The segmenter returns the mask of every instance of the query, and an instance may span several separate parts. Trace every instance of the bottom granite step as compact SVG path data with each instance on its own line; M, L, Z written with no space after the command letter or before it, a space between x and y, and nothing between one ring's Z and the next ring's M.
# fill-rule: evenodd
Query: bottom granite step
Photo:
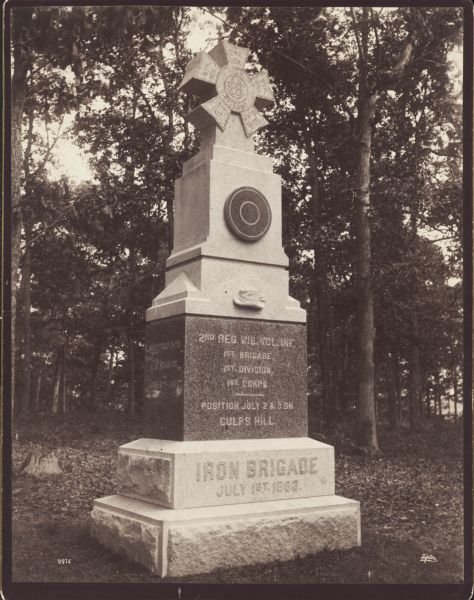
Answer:
M176 577L209 572L219 568L230 568L246 565L267 563L277 560L287 560L316 553L325 549L347 549L361 544L359 502L335 495L329 496L185 509L170 509L118 495L95 499L91 519L91 534L105 547L140 564L161 577Z

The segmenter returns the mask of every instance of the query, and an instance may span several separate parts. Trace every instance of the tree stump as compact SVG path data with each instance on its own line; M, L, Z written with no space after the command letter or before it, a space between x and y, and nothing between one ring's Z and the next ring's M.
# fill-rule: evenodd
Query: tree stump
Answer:
M37 478L62 474L63 472L59 464L58 459L54 451L48 454L43 455L38 452L30 452L26 458L20 470L21 473Z

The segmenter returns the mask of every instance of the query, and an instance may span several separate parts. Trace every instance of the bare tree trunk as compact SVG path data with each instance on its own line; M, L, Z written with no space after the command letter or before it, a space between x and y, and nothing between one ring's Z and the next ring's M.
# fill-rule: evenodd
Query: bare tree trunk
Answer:
M426 391L425 397L426 413L426 418L429 420L431 417L431 396L429 388Z
M421 382L420 359L420 353L418 339L418 316L415 308L411 313L411 319L412 339L410 351L409 376L409 420L410 428L415 429L419 429L421 424Z
M410 428L415 429L419 429L421 425L422 414L421 405L422 386L421 381L420 354L419 325L417 301L419 290L418 278L416 269L417 261L418 233L419 199L418 201L418 179L419 175L418 166L418 152L419 134L417 127L415 134L415 152L413 168L413 194L410 218L411 236L411 257L410 274L411 288L413 299L413 305L410 312L411 336L409 363L409 420ZM421 116L417 123L418 128L420 122Z
M37 379L36 391L35 396L35 404L34 402L35 412L38 413L39 411L39 406L40 394L42 378L42 371L43 371L42 367L40 367Z
M172 100L176 91L171 83L169 79L164 53L164 48L166 41L163 32L161 32L157 49L160 55L159 68L163 84L166 97L168 125L165 139L165 143L168 148L170 147L174 138L175 128L174 119L175 115ZM171 193L167 198L166 204L167 208L168 228L168 247L170 253L172 251L174 222L173 199ZM175 53L180 52L175 45Z
M435 376L435 408L437 405L438 413L439 418L443 418L442 410L441 397L441 391L440 384L439 371L436 371Z
M62 367L63 367L61 358L59 359L57 368L55 382L53 391L52 406L52 410L51 408L53 414L58 414L59 410L60 391L60 387L62 372Z
M324 412L328 426L333 427L336 421L340 403L336 390L334 370L333 349L334 343L331 325L332 323L330 304L330 292L326 276L327 270L326 258L322 242L321 203L321 196L318 175L316 157L312 151L310 142L307 143L312 189L312 212L314 264L314 275L313 284L316 303L316 311L312 313L314 318L313 335L313 341L318 343L322 384L322 391Z
M397 386L398 372L398 360L392 352L392 355L389 359L391 367L391 374L388 378L388 412L388 416L389 426L391 430L395 430L399 428L398 394Z
M454 393L454 414L456 421L458 417L458 388L457 373L457 369L456 365L453 365L452 372L452 381Z
M32 19L33 9L24 7L12 15L12 27L13 59L14 67L12 81L11 114L11 125L12 195L11 206L12 210L11 253L12 266L11 271L11 351L13 362L17 352L16 333L16 312L19 281L19 271L21 252L21 233L22 227L21 196L22 154L22 126L28 74L31 66L31 57L26 34ZM11 392L12 414L15 406L15 371L13 367L11 377Z
M65 414L67 410L67 375L65 367L63 370L62 395L62 410L63 414Z
M133 293L133 283L135 279L136 259L136 251L133 245L130 249L129 262L129 278L130 282L129 287L127 305L127 314L128 318L127 339L128 360L129 370L128 401L127 413L132 417L135 415L136 402L136 387L135 383L136 373L136 366L135 362L136 358L135 350L134 331L133 304L134 300Z
M102 334L95 337L94 342L92 353L91 382L89 393L88 402L88 408L91 410L95 410L97 407L96 395L97 397L98 380L100 368L100 361L102 353L103 339Z
M364 8L361 26L361 45L359 49L358 136L359 152L356 176L355 213L355 226L357 243L355 268L358 303L357 309L358 325L357 353L358 357L358 385L357 408L358 417L357 438L358 445L368 453L380 453L377 438L375 404L374 369L374 343L375 333L371 267L371 235L369 218L370 208L370 168L373 121L378 95L369 89L366 62L368 43L369 14L368 8Z
M110 353L110 357L108 371L107 379L106 388L104 399L106 404L108 403L110 399L111 389L111 382L113 377L115 357L115 351L111 349Z
M340 364L338 364L338 377L337 386L341 412L344 412L348 410L346 376L349 366L349 327L347 321L343 327L341 343L342 349L342 360Z
M418 256L417 250L418 246L418 223L420 212L419 188L423 186L423 172L419 167L419 153L422 146L420 138L422 129L425 123L425 113L423 108L415 119L414 144L414 154L412 166L411 207L410 215L411 245L410 285L414 300L410 311L411 337L411 346L409 360L409 367L410 377L409 381L410 419L410 427L415 428L421 426L424 413L422 403L422 376L420 362L420 347L419 320L417 299L420 288L417 272Z
M379 452L376 429L374 385L374 342L375 334L371 277L371 237L369 217L370 209L370 165L373 121L378 97L377 89L392 87L398 84L411 58L414 44L411 33L406 38L401 52L392 68L383 72L379 70L374 78L369 65L369 31L372 26L377 40L377 25L370 15L369 7L362 8L362 16L359 23L355 10L351 7L351 11L359 58L358 115L357 121L358 131L359 154L356 178L356 213L355 226L357 243L355 271L358 297L358 338L357 351L359 360L358 413L359 444L368 452Z
M31 248L30 246L32 234L32 228L29 218L25 218L24 222L25 240L25 252L23 261L22 278L24 282L24 341L23 352L24 356L23 365L23 387L21 411L23 415L27 415L31 405L31 315Z
M128 406L127 408L129 416L133 417L135 413L136 397L136 388L135 379L136 375L135 352L135 343L132 334L131 328L129 328L128 333L128 350L129 372L128 402Z

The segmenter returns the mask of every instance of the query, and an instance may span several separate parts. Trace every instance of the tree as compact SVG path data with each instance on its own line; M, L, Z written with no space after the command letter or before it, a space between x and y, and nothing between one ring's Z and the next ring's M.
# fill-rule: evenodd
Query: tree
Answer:
M30 88L36 74L42 71L44 67L54 65L64 67L71 65L75 71L80 71L80 60L78 56L77 42L84 28L84 12L81 7L67 8L45 8L13 7L11 14L11 30L13 69L12 73L11 122L12 197L11 205L12 221L12 314L11 329L13 358L17 351L16 332L17 300L20 276L21 240L23 221L23 194L22 177L23 161L22 134L26 97L34 91ZM13 369L12 380L12 408L14 408L15 388L15 373Z
M379 165L383 153L405 149L394 131L392 137L385 135L385 129L396 106L403 107L407 97L416 100L424 73L429 72L433 81L442 82L436 65L445 60L446 54L457 42L461 24L461 13L456 9L401 9L375 11L369 8L347 11L339 9L299 9L286 14L279 8L232 8L226 14L232 26L231 37L249 46L260 55L260 62L267 65L281 95L278 99L285 114L277 157L287 161L289 166L279 166L283 175L291 175L292 169L299 181L304 168L293 168L295 154L315 177L317 163L313 148L319 148L318 157L321 173L331 173L345 154L345 166L335 171L337 175L355 183L343 186L354 194L354 208L350 227L346 215L346 249L356 254L352 274L356 283L352 294L358 303L357 344L353 349L359 366L353 368L357 378L358 443L365 452L377 453L374 369L374 307L373 230L383 227L377 222L372 201L374 184L370 170ZM323 279L331 280L322 258L320 232L325 228L310 226L316 249L314 272L316 281L321 278L318 272L322 265ZM307 188L300 185L294 193L299 197L295 216L307 220L297 231L309 231L309 213L301 211L301 192L304 196ZM398 352L385 349L385 354L396 368L393 374L393 385L398 387ZM390 184L382 169L377 169L380 185L390 199ZM404 206L397 205L397 198L393 198L398 216L399 232L404 232ZM327 369L323 364L334 360L326 348L318 353L321 371ZM315 286L314 296L320 312L324 313L325 297ZM318 336L324 340L330 318L324 317L318 328ZM299 265L308 261L301 255L311 247L298 244ZM334 229L335 221L325 222L334 240L342 233ZM418 389L421 374L412 368L413 389ZM275 144L275 131L269 128L261 135ZM326 135L321 123L326 117L331 125L330 134ZM322 375L323 386L331 395L329 377ZM321 198L320 187L313 185L313 198ZM382 243L382 247L376 249L378 255L387 257L387 250ZM345 210L339 199L334 202L335 210ZM317 224L320 213L316 203L313 218ZM417 358L415 345L411 362L415 366ZM411 263L419 258L419 252L414 252ZM438 111L438 122L443 122L442 111ZM321 161L320 156L325 154L330 160ZM319 107L324 118L318 119ZM316 178L321 183L326 174ZM374 156L374 134L377 152ZM415 204L409 203L410 212ZM295 188L293 180L288 186ZM399 94L401 88L406 96Z
M124 352L125 360L117 361L116 370L128 370L129 411L133 413L140 388L145 310L164 281L163 265L169 246L170 209L173 196L173 184L181 162L190 152L195 141L183 119L187 101L178 96L177 88L189 56L184 43L188 19L186 9L158 7L114 7L81 9L32 9L29 21L21 31L30 44L31 65L23 92L28 96L22 108L24 154L21 163L21 208L17 231L19 235L18 263L21 271L22 309L21 329L22 409L26 414L31 401L31 365L37 365L43 391L51 390L49 407L58 412L68 386L89 410L97 405L100 384L105 368L104 356ZM76 114L76 140L94 153L95 182L75 189L69 181L54 182L47 170L57 134L47 140L39 133L44 125L50 134L67 114ZM41 22L42 38L52 37L51 42L37 40L35 27ZM91 371L87 381L80 374L80 368ZM75 278L78 269L91 276ZM74 34L71 39L62 37L62 30ZM74 79L68 70L73 67Z
M277 102L269 117L270 125L258 136L259 149L274 156L283 181L283 240L290 259L290 290L308 310L309 376L314 427L321 431L357 423L358 442L363 452L376 452L375 421L389 416L393 426L404 416L407 382L411 378L414 406L420 406L422 394L440 395L460 380L459 295L448 282L459 273L460 189L458 114L445 65L447 54L456 42L461 20L458 9L353 10L307 7L291 10L279 7L229 7L225 17L233 25L232 40L250 47L270 72ZM92 7L67 9L33 9L31 20L44 19L46 30L54 39L32 49L22 120L23 157L20 172L21 213L19 269L21 273L19 335L23 367L37 379L24 385L23 406L40 390L32 406L60 411L76 405L93 411L113 398L132 414L140 409L145 310L164 284L164 264L171 240L173 185L182 164L197 148L197 138L184 120L189 101L176 91L190 55L186 48L190 11L181 7ZM92 155L93 180L77 187L64 178L56 182L41 165L64 115L74 115L74 141ZM451 238L449 251L426 237L435 234ZM51 143L39 134L47 122ZM62 38L61 28L76 34Z

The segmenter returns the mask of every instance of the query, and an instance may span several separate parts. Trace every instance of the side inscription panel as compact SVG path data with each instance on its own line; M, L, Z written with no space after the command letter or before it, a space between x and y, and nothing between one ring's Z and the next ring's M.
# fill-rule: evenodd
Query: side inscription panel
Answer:
M183 439L184 391L184 355L185 339L184 335L185 317L179 317L174 319L153 321L147 324L146 329L145 358L145 391L143 415L144 419L144 434L150 437L162 439Z

